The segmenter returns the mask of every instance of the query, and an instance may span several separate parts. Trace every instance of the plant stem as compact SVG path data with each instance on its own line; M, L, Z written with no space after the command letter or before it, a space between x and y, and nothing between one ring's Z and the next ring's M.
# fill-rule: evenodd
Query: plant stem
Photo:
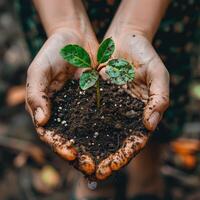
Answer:
M97 107L99 110L100 106L100 92L99 79L96 81L96 101Z

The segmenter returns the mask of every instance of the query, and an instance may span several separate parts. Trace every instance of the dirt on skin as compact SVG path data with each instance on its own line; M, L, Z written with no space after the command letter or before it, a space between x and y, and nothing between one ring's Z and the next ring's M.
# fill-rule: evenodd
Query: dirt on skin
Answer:
M73 139L75 142L75 146L80 154L86 152L93 157L96 163L98 163L102 160L118 150L122 145L125 138L130 135L139 132L145 135L149 133L143 125L142 119L144 104L141 100L132 97L120 87L116 85L108 83L104 81L100 81L101 101L101 105L99 109L97 109L96 102L96 89L93 87L83 92L79 87L79 82L74 80L66 83L63 89L54 94L51 100L52 102L52 114L50 119L45 128L48 129L53 130L58 133L62 133L63 137L67 139Z

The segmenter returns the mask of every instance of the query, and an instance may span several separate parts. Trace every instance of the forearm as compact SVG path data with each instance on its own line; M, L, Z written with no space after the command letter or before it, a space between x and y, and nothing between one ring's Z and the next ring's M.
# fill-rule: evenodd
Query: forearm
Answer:
M132 31L137 32L139 32L144 35L151 41L153 38L157 30L161 20L164 15L167 8L169 4L170 0L123 0L121 3L112 23L110 28L108 32L115 27L119 27L116 29L123 29ZM116 30L117 33L120 30Z
M81 0L33 0L33 1L38 12L47 35L51 35L55 30L64 28L73 29L78 31L82 33L86 33L90 31L92 31L88 18Z

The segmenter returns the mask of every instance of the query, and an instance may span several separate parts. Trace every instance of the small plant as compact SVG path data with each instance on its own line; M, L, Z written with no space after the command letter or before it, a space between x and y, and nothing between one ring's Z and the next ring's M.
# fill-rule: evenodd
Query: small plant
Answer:
M100 45L97 54L97 59L98 65L94 67L91 66L91 60L87 51L78 45L74 44L70 44L61 49L60 53L64 60L66 61L75 67L80 68L87 68L89 69L84 72L83 72L80 78L79 85L82 90L86 90L91 87L95 85L96 85L96 96L97 106L99 109L100 105L100 96L99 77L100 79L99 73L102 68L106 67L106 72L110 79L112 83L119 85L122 85L133 80L134 78L134 72L133 65L128 62L124 59L113 59L109 60L111 57L115 49L115 45L113 40L111 39L113 38L106 38Z

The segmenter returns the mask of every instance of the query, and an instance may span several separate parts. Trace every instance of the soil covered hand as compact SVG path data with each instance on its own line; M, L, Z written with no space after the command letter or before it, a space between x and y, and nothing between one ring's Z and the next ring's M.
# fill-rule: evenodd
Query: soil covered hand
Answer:
M128 34L127 32L119 36L111 35L116 45L115 55L112 56L115 58L122 58L127 60L134 65L135 75L134 81L127 84L125 88L130 95L137 98L141 100L145 103L145 107L143 117L143 122L146 127L150 132L154 131L157 125L161 119L165 110L167 109L169 102L169 75L167 70L161 60L157 54L149 41L143 36L139 34ZM127 137L122 146L116 153L112 154L107 158L100 162L100 163L97 167L96 174L97 179L104 179L108 177L113 171L117 171L128 163L139 151L143 149L148 140L149 135L144 135L141 133L133 133L131 136Z
M149 41L143 36L139 34L135 33L125 33L117 37L113 36L113 40L115 41L116 45L116 49L114 57L119 58L124 58L134 65L135 75L134 81L128 84L126 88L131 95L140 99L145 103L144 117L143 121L146 127L150 132L154 131L162 117L164 112L167 108L169 104L169 74L166 68L154 49Z
M36 126L41 139L48 143L50 145L54 147L55 151L62 155L60 156L66 157L67 149L63 150L66 144L61 145L59 141L58 143L59 136L55 136L55 134L51 133L44 134L44 128L42 128L47 122L51 114L51 103L49 98L51 94L60 89L64 84L68 78L72 78L80 73L80 70L77 70L66 63L62 58L59 53L61 48L68 44L79 44L89 51L91 57L96 56L96 50L98 47L98 43L96 39L92 34L86 36L79 33L75 31L66 29L59 29L52 34L45 43L37 55L34 59L29 67L27 75L26 92L26 107L32 118ZM73 151L69 153L71 153L73 157Z

